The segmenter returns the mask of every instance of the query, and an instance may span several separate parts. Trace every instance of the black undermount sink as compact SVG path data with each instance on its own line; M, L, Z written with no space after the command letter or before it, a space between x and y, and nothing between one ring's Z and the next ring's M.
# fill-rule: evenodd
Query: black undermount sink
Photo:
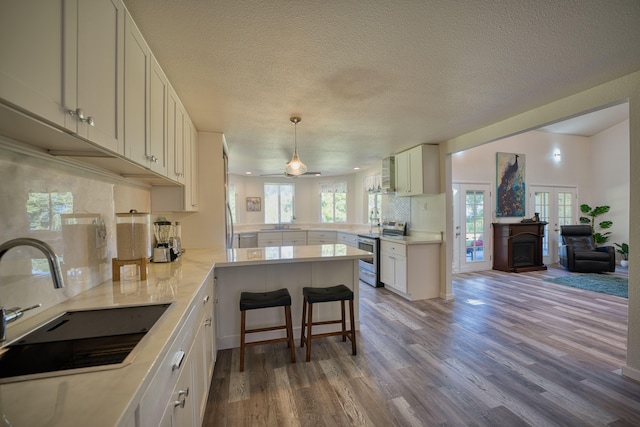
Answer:
M134 348L165 312L171 303L72 311L66 312L9 344L0 350L0 382L9 382L37 378L121 367L131 362Z

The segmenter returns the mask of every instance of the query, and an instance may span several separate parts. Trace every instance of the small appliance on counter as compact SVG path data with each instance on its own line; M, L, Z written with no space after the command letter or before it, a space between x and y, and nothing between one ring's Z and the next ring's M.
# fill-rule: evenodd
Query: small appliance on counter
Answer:
M154 232L156 243L153 252L152 262L157 263L171 262L176 260L181 253L182 252L179 233L179 223L174 224L162 217L153 223Z

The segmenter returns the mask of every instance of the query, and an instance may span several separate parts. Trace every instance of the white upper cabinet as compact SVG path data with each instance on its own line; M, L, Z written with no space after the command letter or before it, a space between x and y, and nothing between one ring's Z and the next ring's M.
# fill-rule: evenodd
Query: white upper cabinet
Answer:
M189 118L185 115L184 132L185 170L186 171L185 190L185 210L190 211L198 211L198 193L199 189L198 184L198 145L197 134L194 127Z
M163 175L167 176L167 108L168 82L162 70L151 52L142 35L129 14L127 12L125 23L125 62L124 85L125 112L124 125L125 156L137 163Z
M3 2L0 23L0 96L4 102L61 127L111 151L122 154L122 89L120 83L123 70L123 27L124 7L119 0L73 0Z
M404 196L410 195L411 191L411 171L410 154L408 150L395 155L396 190L397 195Z
M65 4L65 24L64 69L64 107L67 112L66 128L91 141L116 153L123 154L123 94L122 90L124 35L124 7L120 0L67 0Z
M423 144L395 155L396 181L396 191L398 196L410 196L428 194L440 194L439 145L433 145Z
M44 149L52 155L76 157L82 161L152 185L187 185L180 202L183 210L197 210L198 199L197 174L197 132L179 99L121 0L25 0L3 2L0 10L0 132L4 135Z
M26 0L3 2L0 17L0 77L0 97L5 102L16 106L60 126L64 126L66 112L63 106L63 56L63 0L51 1Z
M149 125L150 119L149 102L151 53L142 36L128 13L125 22L125 61L124 84L124 109L125 115L124 130L125 156L138 164L149 165L151 158L149 147Z
M168 98L169 86L168 81L162 70L152 55L151 60L150 91L150 104L149 143L149 147L150 163L151 169L168 177L168 139L167 135L168 127Z
M168 166L169 170L167 176L179 183L184 184L185 182L184 131L185 113L181 103L174 90L170 86L168 96L167 134L168 138Z

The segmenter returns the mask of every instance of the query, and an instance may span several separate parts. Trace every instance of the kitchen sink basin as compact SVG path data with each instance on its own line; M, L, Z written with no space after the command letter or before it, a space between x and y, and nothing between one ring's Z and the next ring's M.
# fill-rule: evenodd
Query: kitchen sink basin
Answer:
M159 304L71 311L66 312L0 349L0 383L99 370L118 368L130 363L133 359L135 348L172 304Z

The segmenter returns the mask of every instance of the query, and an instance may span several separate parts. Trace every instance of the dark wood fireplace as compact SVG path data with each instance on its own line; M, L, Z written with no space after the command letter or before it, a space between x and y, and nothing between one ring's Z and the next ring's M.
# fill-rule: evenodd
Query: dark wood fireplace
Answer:
M494 247L493 268L497 270L512 272L519 272L541 270L545 270L548 268L543 264L542 253L542 240L544 236L544 226L548 223L544 222L537 222L533 223L493 223L494 235Z

